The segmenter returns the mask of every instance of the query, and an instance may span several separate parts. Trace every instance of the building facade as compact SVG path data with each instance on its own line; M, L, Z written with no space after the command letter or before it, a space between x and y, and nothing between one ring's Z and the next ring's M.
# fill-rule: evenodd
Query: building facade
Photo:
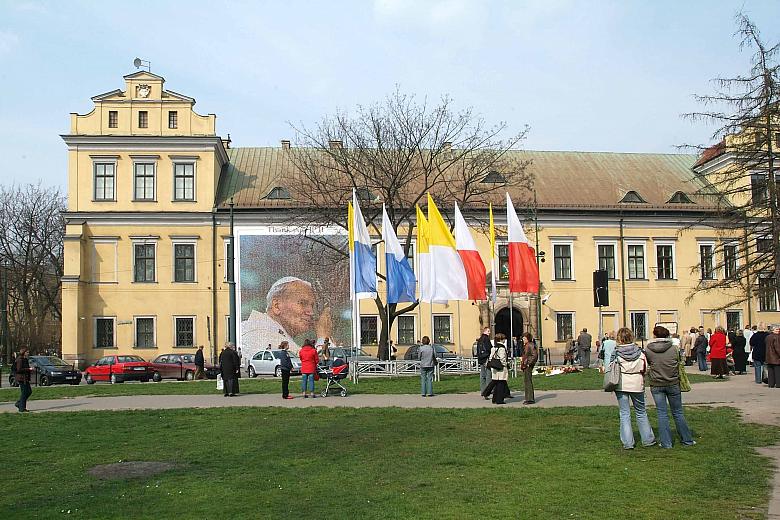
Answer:
M214 355L227 338L229 308L226 260L229 235L228 201L234 202L236 237L282 233L283 214L296 206L295 186L290 186L289 140L274 148L231 148L229 140L216 135L216 115L199 115L193 109L194 99L165 89L163 77L143 71L125 76L125 87L93 97L94 109L85 115L71 114L71 133L62 136L68 148L68 204L62 296L62 357L83 365L110 353L135 353L148 359L162 353L191 350L202 344ZM729 263L714 257L714 245L722 239L705 222L712 209L700 196L691 171L697 157L677 154L637 154L516 151L531 162L537 198L536 220L526 220L526 233L544 255L540 268L541 296L507 293L504 250L499 236L499 296L496 303L466 301L419 305L395 321L390 337L401 349L425 335L467 356L482 326L494 321L497 330L541 334L543 344L558 353L580 329L611 331L627 325L646 338L655 323L677 323L682 330L698 325L743 327L750 323L780 321L777 304L750 300L741 306L722 308L730 295L695 291L701 282L728 275ZM365 350L375 352L381 320L372 301L360 302L360 339ZM597 268L608 271L610 302L598 309L593 302L592 274ZM252 275L264 280L265 263L246 252L238 254L236 271L242 273L241 261L258 263ZM488 237L474 234L484 260L490 257ZM258 292L264 300L268 282L245 286L244 293ZM466 218L484 218L487 208L467 208ZM441 210L451 210L452 201L441 201ZM506 217L496 212L499 232ZM348 345L349 335L334 340ZM493 205L501 207L502 192ZM751 247L737 240L734 247Z

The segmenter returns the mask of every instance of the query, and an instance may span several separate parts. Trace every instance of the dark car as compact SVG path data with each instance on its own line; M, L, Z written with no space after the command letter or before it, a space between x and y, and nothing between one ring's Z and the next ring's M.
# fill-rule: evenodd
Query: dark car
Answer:
M436 358L440 360L457 358L457 354L449 350L443 344L433 344ZM418 360L418 352L421 345L416 344L411 346L410 346L404 355L404 360Z
M32 380L41 386L48 386L54 384L68 384L77 385L81 382L82 376L81 372L60 358L55 356L29 356L29 362L31 367L37 369ZM15 375L12 371L9 375L9 383L13 386L17 386L15 379Z
M195 358L194 354L175 354L163 354L156 357L150 364L152 375L152 379L157 382L163 379L170 378L180 380L193 380L196 368L194 362ZM207 378L211 379L215 379L219 370L216 366L209 364L204 364L204 372Z
M342 359L348 362L351 361L357 361L361 362L368 361L377 361L378 357L370 355L361 349L356 350L342 347L330 347L331 359Z
M113 383L120 383L133 380L148 382L152 376L152 371L149 363L139 356L133 355L113 355L103 357L84 370L84 375L85 381L89 384L93 384L97 381L107 381Z

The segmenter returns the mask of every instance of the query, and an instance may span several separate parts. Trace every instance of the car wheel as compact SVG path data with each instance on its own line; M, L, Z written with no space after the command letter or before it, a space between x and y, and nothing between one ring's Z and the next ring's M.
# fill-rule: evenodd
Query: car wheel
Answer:
M51 384L49 379L48 377L44 375L45 376L41 376L39 380L39 386L48 386Z
M110 379L110 383L113 384L118 384L120 381L116 374L111 374Z
M95 383L94 379L90 376L92 375L87 374L86 376L85 374L85 380L88 385L91 385Z
M280 367L278 366L276 366L274 372L274 377L280 377L281 375Z
M154 372L152 378L154 382L159 382L163 379L162 378L159 372Z
M194 372L189 370L185 372L185 378L183 378L187 381L192 381L194 378Z
M342 390L340 393L341 397L346 397L348 394L346 390Z
M254 378L258 375L257 374L253 366L251 364L248 368L248 375L250 378Z

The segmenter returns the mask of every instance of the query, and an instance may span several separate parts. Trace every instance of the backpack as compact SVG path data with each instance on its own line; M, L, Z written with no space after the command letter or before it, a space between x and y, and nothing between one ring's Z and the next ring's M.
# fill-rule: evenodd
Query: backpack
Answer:
M477 342L476 355L478 359L484 359L490 357L490 354L492 346L489 340L485 341L484 342L482 336Z

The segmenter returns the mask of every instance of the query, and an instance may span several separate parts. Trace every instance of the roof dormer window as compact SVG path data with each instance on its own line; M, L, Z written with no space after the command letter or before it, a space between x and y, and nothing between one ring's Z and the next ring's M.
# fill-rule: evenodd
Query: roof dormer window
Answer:
M668 201L668 203L675 204L693 204L693 201L685 193L681 191L676 191Z
M268 194L265 199L272 200L289 200L292 198L289 192L286 188L282 187L274 187Z
M647 203L635 190L629 190L623 197L620 201L620 203Z
M502 184L506 184L506 179L500 172L493 170L486 175L481 182L483 183Z

